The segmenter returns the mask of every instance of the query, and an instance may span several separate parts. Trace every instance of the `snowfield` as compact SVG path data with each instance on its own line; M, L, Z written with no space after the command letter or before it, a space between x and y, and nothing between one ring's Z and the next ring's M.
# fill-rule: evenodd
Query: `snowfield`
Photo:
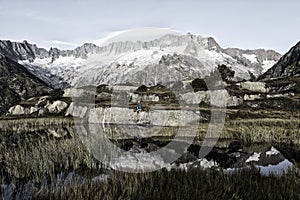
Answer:
M256 55L252 54L244 54L242 55L252 63L258 63L258 61Z
M263 71L261 72L266 72L268 70L274 65L277 63L273 60L264 60L263 63L262 68L263 66Z

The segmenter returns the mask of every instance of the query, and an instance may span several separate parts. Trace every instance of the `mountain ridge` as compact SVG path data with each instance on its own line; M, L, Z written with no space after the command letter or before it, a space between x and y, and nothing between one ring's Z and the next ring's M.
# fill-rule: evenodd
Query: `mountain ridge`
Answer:
M272 78L280 78L295 77L299 77L300 75L300 40L296 45L291 48L287 53L283 55L277 63L271 68L259 77L260 80L264 80Z
M200 62L191 61L192 69L182 63L171 62L173 66L160 66L160 68L171 70L169 73L175 77L175 81L179 78L191 79L206 75L219 65L223 64L227 65L237 71L235 79L240 80L250 78L249 72L257 76L267 70L273 64L278 61L281 55L273 50L266 50L262 49L252 50L244 50L236 48L229 48L225 49L220 46L213 37L205 37L194 35L188 33L184 35L179 35L167 34L159 38L149 41L119 41L110 43L105 46L100 46L90 43L86 43L72 50L61 50L57 48L50 48L49 51L38 47L25 41L21 43L6 41L0 41L0 51L26 67L37 76L49 83L53 83L52 87L61 88L68 87L68 85L105 84L123 83L128 82L131 76L134 84L155 84L152 78L148 80L148 76L144 73L150 73L159 65L162 58L167 56L170 59L178 59L177 54L186 57L185 60L191 60L196 59ZM172 68L191 69L190 74L185 70L173 74ZM120 72L115 66L121 65L124 71L119 75ZM129 78L125 77L123 72L126 72ZM163 82L163 75L158 82ZM140 78L140 74L144 74L144 78ZM91 76L89 79L82 76ZM87 80L92 80L92 82L87 82Z
M16 42L8 40L0 40L0 52L10 58L14 60L28 60L31 62L37 58L42 58L53 57L55 60L59 56L65 57L68 56L73 55L77 58L79 57L84 58L90 53L100 53L106 51L113 52L114 47L119 45L123 46L127 46L132 45L132 49L136 48L156 46L159 40L165 37L171 37L173 36L178 38L187 36L193 38L197 37L198 40L205 39L207 40L206 45L207 50L224 50L229 53L234 54L239 51L242 51L246 53L261 52L269 52L277 55L281 55L274 50L268 49L251 49L229 48L222 48L216 41L213 37L206 37L198 36L188 33L185 35L180 35L180 36L168 34L160 38L150 41L145 42L141 41L132 42L130 41L124 41L112 42L105 46L98 46L92 43L86 43L71 50L61 50L55 47L50 47L49 51L44 48L37 47L37 44L33 44L29 43L25 40L22 42ZM115 52L122 51L119 49L115 49Z

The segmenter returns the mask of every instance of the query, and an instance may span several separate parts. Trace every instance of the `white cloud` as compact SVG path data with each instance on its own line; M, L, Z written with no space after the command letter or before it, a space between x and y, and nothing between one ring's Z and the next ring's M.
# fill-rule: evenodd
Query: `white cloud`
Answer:
M78 46L78 44L69 42L54 40L52 41L50 41L50 43L62 45L77 46Z
M142 27L144 28L139 28L126 30L122 31L117 31L107 34L104 38L92 41L90 42L99 46L103 46L108 44L111 42L125 41L129 41L134 42L139 40L142 41L148 41L156 39L161 37L167 34L174 34L178 35L182 34L182 32L168 28L146 27Z
M57 47L61 49L66 49L75 48L81 45L76 43L64 41L55 40L51 40L53 41L46 41L47 44L52 47Z

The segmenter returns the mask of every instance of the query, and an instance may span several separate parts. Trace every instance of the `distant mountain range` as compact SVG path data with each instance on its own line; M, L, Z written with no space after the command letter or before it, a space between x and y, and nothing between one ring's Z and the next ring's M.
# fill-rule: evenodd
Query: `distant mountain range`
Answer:
M153 85L160 83L171 82L181 80L190 80L208 75L214 69L219 65L223 64L232 68L235 72L235 80L249 79L251 74L258 76L269 69L280 59L281 55L273 50L266 50L262 49L252 50L245 50L234 48L223 49L212 37L205 37L193 35L189 33L184 35L182 34L152 29L154 30L146 35L145 31L138 30L122 33L116 37L97 43L99 46L91 43L87 43L73 50L62 50L55 48L51 48L48 50L38 47L25 41L23 42L0 41L0 53L17 62L23 65L30 71L45 82L55 88L64 88L70 85L77 86L81 86L91 84L95 85L104 84L124 84L128 83L136 85Z

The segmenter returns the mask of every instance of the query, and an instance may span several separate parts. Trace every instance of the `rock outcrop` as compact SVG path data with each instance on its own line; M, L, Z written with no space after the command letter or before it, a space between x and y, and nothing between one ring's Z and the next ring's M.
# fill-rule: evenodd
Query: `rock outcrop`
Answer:
M6 112L11 106L16 105L19 101L40 95L48 92L52 90L48 85L32 74L23 66L17 63L4 55L0 54L0 113Z
M19 105L18 105L11 107L8 112L12 115L24 115L25 113L25 108Z
M271 68L265 73L263 75L258 78L261 80L267 80L271 78L278 78L295 77L299 77L300 75L300 42L293 47Z
M88 118L88 123L111 123L132 125L139 124L143 125L164 126L176 126L185 125L188 123L196 122L200 120L200 113L196 113L191 111L173 110L159 110L136 112L132 109L124 108L113 107L109 108L104 108L100 107L96 108L90 110Z
M30 44L26 41L20 42L12 42L8 40L4 41L6 40L2 41L0 39L0 53L4 54L5 55L11 59L17 62L20 60L28 60L29 62L33 62L37 57L40 58L44 58L48 56L48 51L42 48L38 48L35 44Z
M187 105L191 104L192 105L198 105L202 103L209 105L221 107L232 106L236 106L241 104L242 103L238 97L234 96L230 96L228 92L225 90L215 90L211 91L200 91L192 93L191 92L182 94L180 96L180 100L184 101Z
M58 100L59 101L54 101L54 102L44 107L47 109L48 109L49 113L56 114L62 113L68 106L69 105L65 102Z
M256 92L267 93L269 90L264 82L253 82L248 81L240 83L241 88L244 89L254 92Z

